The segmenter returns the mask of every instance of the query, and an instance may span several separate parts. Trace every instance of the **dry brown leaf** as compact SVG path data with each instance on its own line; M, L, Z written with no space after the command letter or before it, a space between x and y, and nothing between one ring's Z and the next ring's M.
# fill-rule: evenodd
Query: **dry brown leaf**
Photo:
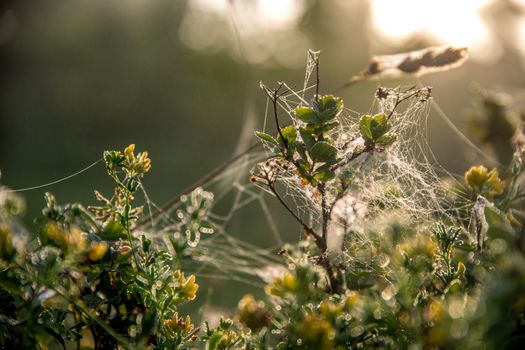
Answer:
M468 57L468 49L464 47L458 48L447 46L431 47L415 51L392 55L379 55L372 57L370 64L365 70L354 76L344 85L341 88L347 87L357 82L365 80L378 80L402 78L408 76L420 76L426 74L445 71L462 65Z

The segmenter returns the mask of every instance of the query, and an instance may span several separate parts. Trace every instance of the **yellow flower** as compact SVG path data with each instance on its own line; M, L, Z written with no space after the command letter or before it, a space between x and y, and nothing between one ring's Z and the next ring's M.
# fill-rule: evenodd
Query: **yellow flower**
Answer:
M465 173L464 177L466 182L472 190L479 194L490 197L499 195L503 192L505 183L499 178L499 174L497 169L489 170L483 166L473 166Z
M218 337L218 339L214 348L219 350L223 350L230 349L232 345L236 343L237 342L239 337L235 331L229 330L231 331L219 331L214 334Z
M108 244L104 241L96 242L98 241L94 241L90 243L90 248L88 252L88 259L93 262L95 262L99 260L104 256L108 249Z
M295 293L298 289L298 284L297 280L291 273L287 272L283 277L276 277L273 282L265 287L265 292L269 295L278 296L282 296L286 293Z
M137 156L134 156L135 144L131 144L125 148L124 153L126 160L123 164L123 167L129 177L142 176L151 169L151 160L148 156L148 152L142 152L137 154Z
M184 273L177 269L174 274L176 280L178 284L177 290L181 298L188 301L195 299L199 286L195 281L196 280L195 275L191 275L188 279L185 278Z
M324 317L325 318L329 320L333 320L342 313L342 307L341 305L337 305L332 302L328 300L323 300L320 305L320 312Z
M463 262L459 262L457 267L457 271L458 275L463 275L465 273L466 269L465 264L464 266Z
M125 148L124 153L124 154L128 159L133 160L135 159L134 154L135 144L131 144Z
M358 293L354 291L351 291L347 294L346 299L345 306L350 309L351 308L359 302L360 297Z
M334 348L333 343L333 339L335 336L335 331L330 323L319 315L307 314L304 320L298 323L295 329L296 334L300 340L303 347L310 349L328 350Z
M169 335L173 337L178 334L188 334L193 330L194 326L191 322L191 318L188 314L185 319L183 317L179 317L178 312L176 312L170 320L165 320L163 324Z
M424 317L427 322L431 322L439 320L444 314L445 312L443 305L441 301L433 300L425 307Z
M252 294L246 294L238 303L239 314L239 318L240 322L244 324L253 331L256 331L268 325L271 317L271 313L267 310L263 301L256 301Z
M68 232L61 229L54 223L47 225L46 230L48 237L56 243L67 249L81 251L85 249L87 245L87 242L84 233L77 228L73 228Z

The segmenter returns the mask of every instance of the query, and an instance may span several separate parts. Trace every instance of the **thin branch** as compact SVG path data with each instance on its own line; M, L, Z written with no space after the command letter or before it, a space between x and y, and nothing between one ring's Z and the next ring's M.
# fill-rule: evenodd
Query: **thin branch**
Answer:
M294 212L282 198L276 190L274 184L270 183L269 182L268 187L270 190L276 197L282 205L295 219L304 229L307 233L312 235L316 240L317 241L321 239L321 237L309 226Z
M319 95L320 74L319 73L319 58L315 56L313 51L309 50L309 53L312 59L314 60L316 69L316 91L315 98L317 102ZM317 53L319 52L314 52Z
M373 144L371 143L367 145L364 148L357 152L353 153L352 154L349 158L345 159L344 159L338 163L334 164L330 169L330 170L334 171L343 166L346 165L354 160L361 155L365 153L369 152L373 150Z
M286 149L288 148L288 143L286 139L284 137L282 133L281 128L279 124L277 112L277 104L278 100L281 96L287 92L287 91L284 92L279 95L279 90L283 87L284 83L279 83L279 85L277 89L270 89L265 85L261 82L260 85L261 87L265 92L271 100L272 102L274 113L274 117L277 129L280 136ZM280 150L283 154L284 157L284 151Z
M401 94L405 94L409 91L413 90L416 87L414 86L404 91L406 92L400 93L398 92L396 96L396 101L394 105L394 106L390 112L387 117L387 121L388 120L393 116L393 114L399 105L403 102L415 96L419 95L422 91L424 89L419 89L401 98L400 97Z

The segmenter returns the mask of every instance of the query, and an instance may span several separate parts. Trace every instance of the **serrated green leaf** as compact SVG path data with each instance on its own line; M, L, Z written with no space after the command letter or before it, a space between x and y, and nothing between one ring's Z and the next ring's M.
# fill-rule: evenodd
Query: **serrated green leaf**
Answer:
M321 121L325 122L330 120L336 117L341 113L343 106L343 102L341 98L335 97L332 95L325 95L312 100L313 109L316 113Z
M294 110L297 118L302 121L306 123L313 124L317 124L321 122L318 115L317 114L311 107L298 107Z
M334 163L336 161L337 151L335 147L324 141L319 142L315 143L309 152L310 156L314 162Z
M272 144L277 146L279 145L276 139L274 138L270 135L263 132L256 131L255 134L257 137L264 141L266 141Z

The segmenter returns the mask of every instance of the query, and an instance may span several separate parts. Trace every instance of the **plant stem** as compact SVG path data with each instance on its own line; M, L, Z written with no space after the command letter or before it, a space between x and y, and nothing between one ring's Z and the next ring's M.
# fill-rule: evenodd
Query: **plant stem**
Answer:
M318 184L318 189L321 195L322 224L322 233L321 240L323 244L320 248L322 250L322 254L323 264L325 268L329 278L330 284L330 288L333 293L338 293L340 290L340 282L335 276L331 265L327 255L327 251L328 227L331 215L331 209L335 203L331 206L328 206L327 202L326 197L325 187L323 183Z
M288 143L286 139L284 137L282 133L281 128L279 124L277 112L277 103L280 96L278 93L281 88L282 88L283 84L284 83L280 83L278 88L273 90L269 89L266 85L262 84L261 85L261 86L265 92L272 101L274 116L275 121L278 132L285 147L283 148L287 149L288 147ZM284 151L282 150L281 149L281 153L283 153L284 158L285 156Z
M276 190L274 184L268 184L268 187L273 194L274 194L281 204L301 225L307 233L311 235L315 238L316 242L320 240L322 238L309 226L289 207Z
M334 274L333 269L327 257L327 242L328 226L330 214L330 210L326 204L326 198L323 186L321 191L323 205L322 235L318 234L299 217L288 205L278 193L273 183L269 183L268 187L270 190L276 197L284 208L299 222L306 232L314 237L317 246L321 252L321 256L320 263L325 270L328 276L331 292L336 293L340 292L340 286L341 284Z

